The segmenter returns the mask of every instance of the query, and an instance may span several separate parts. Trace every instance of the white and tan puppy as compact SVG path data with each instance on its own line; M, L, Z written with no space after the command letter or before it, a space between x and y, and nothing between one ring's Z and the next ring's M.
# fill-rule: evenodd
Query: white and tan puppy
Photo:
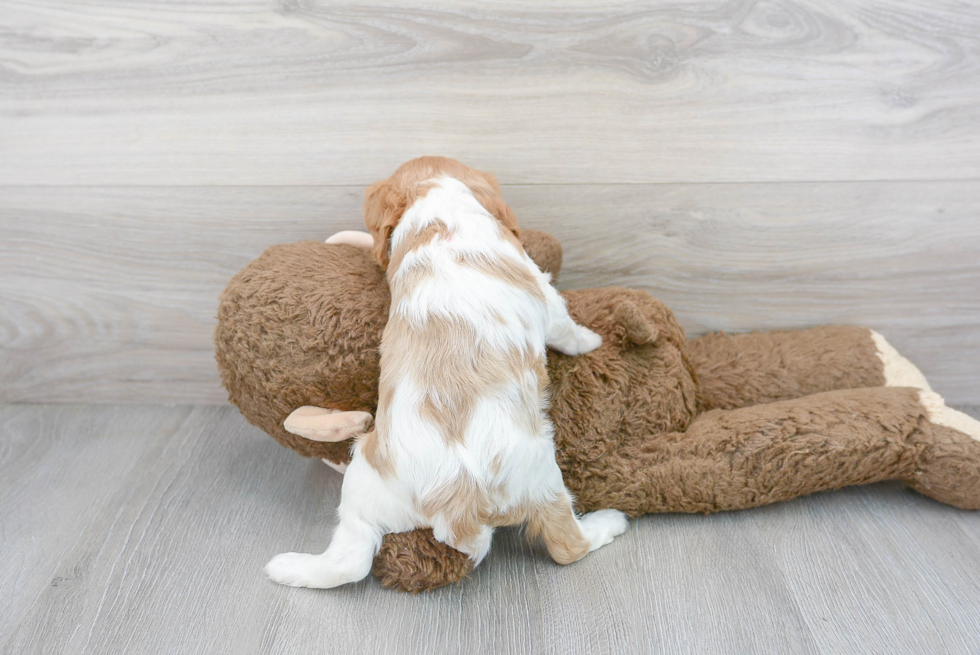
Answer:
M392 306L381 344L381 373L375 429L358 439L343 483L338 525L329 548L321 555L286 553L272 559L265 569L272 580L286 585L327 588L359 580L368 574L384 534L431 526L436 538L469 555L476 564L487 554L495 526L526 524L533 535L540 535L554 560L565 565L608 543L628 527L624 513L606 509L577 519L555 458L552 428L547 416L546 346L573 356L599 348L602 337L573 322L561 297L519 244L516 218L501 198L495 179L449 159L428 157L405 163L392 177L367 189L364 217L374 239L373 254L387 271Z

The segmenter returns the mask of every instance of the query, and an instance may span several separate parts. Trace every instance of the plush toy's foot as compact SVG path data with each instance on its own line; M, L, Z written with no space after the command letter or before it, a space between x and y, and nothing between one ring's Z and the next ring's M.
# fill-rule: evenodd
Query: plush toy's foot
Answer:
M980 509L980 421L946 406L942 398L936 393L921 391L920 402L924 408L929 422L928 431L931 438L922 444L922 450L914 477L908 481L911 486L921 493L944 503L963 509Z
M877 350L877 355L883 366L883 374L885 378L885 386L894 387L912 387L932 391L925 377L919 369L887 342L881 334L871 330L871 337Z
M939 394L929 391L921 391L920 396L920 401L926 411L931 423L956 430L980 442L980 421L964 413L946 406L944 399Z

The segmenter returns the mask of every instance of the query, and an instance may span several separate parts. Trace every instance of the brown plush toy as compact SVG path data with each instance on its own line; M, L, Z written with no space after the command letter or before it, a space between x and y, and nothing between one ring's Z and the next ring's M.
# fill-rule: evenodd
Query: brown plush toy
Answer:
M669 309L646 293L622 288L604 288L565 292L572 318L605 338L599 350L576 358L549 352L551 407L559 465L581 512L613 507L634 516L654 512L710 512L754 507L820 491L884 480L900 480L933 499L964 509L980 509L980 422L945 406L916 368L871 330L857 327L824 327L798 331L706 336L689 342ZM221 298L215 339L217 363L230 398L247 419L299 454L321 458L342 470L350 458L351 439L370 429L377 401L379 344L387 318L389 297L385 277L368 252L369 235L339 234L334 243L303 242L272 247L233 278ZM386 536L372 571L387 587L415 592L435 588L461 579L472 569L467 557L434 539L430 529ZM562 246L551 236L525 229L522 244L541 269L558 274Z

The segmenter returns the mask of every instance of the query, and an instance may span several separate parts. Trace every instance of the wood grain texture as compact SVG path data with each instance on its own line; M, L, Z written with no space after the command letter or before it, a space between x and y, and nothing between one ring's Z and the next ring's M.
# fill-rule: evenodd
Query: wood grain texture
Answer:
M342 477L317 461L304 460L281 448L228 407L74 406L0 406L0 517L4 538L0 572L0 652L19 655L38 653L352 653L622 653L626 652L713 653L976 653L980 643L980 513L954 510L892 484L847 489L760 509L709 516L665 515L641 517L614 543L567 568L553 565L540 545L527 545L515 530L500 530L489 558L462 584L415 597L386 590L373 579L328 592L283 588L266 581L261 565L284 549L321 549L329 542Z
M712 330L792 328L832 323L867 325L878 330L923 369L935 388L953 403L977 402L980 380L980 182L782 184L509 186L503 191L524 226L550 231L565 245L565 262L560 284L563 288L620 285L644 289L669 304L691 336ZM0 382L0 400L11 402L223 402L226 397L218 382L211 343L217 299L229 278L271 244L324 238L338 229L360 229L361 187L44 188L7 187L0 194Z
M2 539L3 564L0 569L0 635L7 636L28 611L32 611L36 597L48 587L70 588L85 561L65 562L75 544L92 525L117 516L111 501L119 492L123 476L148 465L147 456L160 447L161 437L175 432L189 411L148 407L139 412L106 409L90 413L71 406L52 406L44 408L8 408L0 412L0 532ZM142 440L142 435L151 435L157 439Z
M506 183L573 183L971 179L980 178L980 5L956 0L836 1L683 0L669 3L550 3L533 7L521 2L365 3L255 0L160 3L147 0L1 0L4 29L0 57L0 184L209 185L369 184L416 155L442 153L497 172Z

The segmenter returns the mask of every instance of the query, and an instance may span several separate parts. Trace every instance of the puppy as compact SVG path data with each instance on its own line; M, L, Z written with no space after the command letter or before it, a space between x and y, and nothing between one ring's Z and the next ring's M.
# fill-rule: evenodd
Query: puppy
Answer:
M386 271L391 293L390 315L381 343L379 402L374 430L357 440L343 483L338 525L329 548L321 555L284 553L271 560L265 569L273 581L293 586L328 588L363 579L369 573L384 534L431 526L436 538L467 554L476 565L487 555L495 526L526 524L531 535L541 535L553 560L565 565L608 543L628 527L624 513L606 509L577 518L556 462L552 427L547 416L546 345L573 356L599 348L602 337L572 321L562 298L520 246L517 219L502 199L495 179L447 158L425 157L405 163L390 178L367 189L364 219L374 239L373 255Z

